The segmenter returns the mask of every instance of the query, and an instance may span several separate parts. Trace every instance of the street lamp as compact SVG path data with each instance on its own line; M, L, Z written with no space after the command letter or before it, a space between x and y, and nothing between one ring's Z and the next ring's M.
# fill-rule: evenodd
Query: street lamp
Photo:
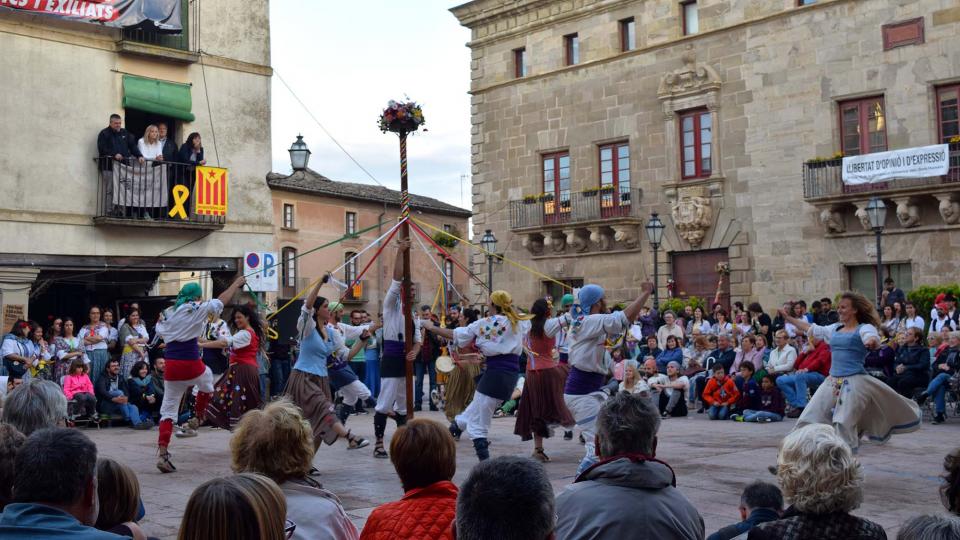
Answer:
M488 268L488 277L487 286L490 292L493 292L492 282L493 274L493 261L494 257L493 254L496 248L497 240L493 234L491 229L486 229L484 234L480 241L482 249L487 252Z
M658 252L662 239L665 226L658 216L658 213L654 212L645 227L648 240L653 250L654 282L654 288L653 293L654 295L653 306L655 310L659 310L658 283L659 274L658 273Z
M876 256L877 260L876 275L876 294L878 310L882 310L882 296L883 280L881 235L884 229L887 210L885 203L880 198L875 196L869 202L865 209L867 214L872 228L876 236Z
M304 141L302 135L298 134L297 139L288 150L290 157L292 167L294 171L302 170L306 169L311 152Z

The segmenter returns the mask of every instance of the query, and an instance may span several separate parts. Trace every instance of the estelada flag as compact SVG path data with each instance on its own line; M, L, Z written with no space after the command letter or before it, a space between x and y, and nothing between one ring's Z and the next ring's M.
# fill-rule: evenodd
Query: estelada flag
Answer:
M201 166L197 166L195 188L194 192L196 204L196 214L203 215L225 216L227 212L228 188L228 170L224 168Z

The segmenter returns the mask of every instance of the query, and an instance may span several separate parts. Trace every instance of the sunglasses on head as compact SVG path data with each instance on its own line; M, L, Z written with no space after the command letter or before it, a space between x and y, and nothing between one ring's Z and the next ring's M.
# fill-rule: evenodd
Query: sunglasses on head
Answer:
M284 536L287 540L289 540L292 538L294 533L296 529L296 524L291 520L288 519L285 521Z

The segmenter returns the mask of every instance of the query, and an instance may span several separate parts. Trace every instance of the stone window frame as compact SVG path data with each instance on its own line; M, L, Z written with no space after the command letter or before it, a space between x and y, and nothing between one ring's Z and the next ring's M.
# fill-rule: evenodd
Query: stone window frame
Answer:
M564 66L573 66L581 64L581 44L578 32L574 32L563 36L564 44Z
M677 97L669 97L662 99L665 118L665 153L669 179L671 183L678 184L694 183L699 181L723 179L721 147L722 133L719 115L719 88L711 88L699 93ZM709 176L697 178L684 178L682 174L682 155L680 123L680 115L687 111L691 111L704 108L709 112L713 129L711 155L711 172Z
M948 141L948 137L944 135L943 128L943 122L941 102L941 93L947 91L952 91L957 93L958 99L960 99L960 81L954 81L954 82L936 85L934 88L934 104L936 123L935 127L937 140L938 144L946 144Z
M635 17L631 16L618 21L620 36L620 52L628 52L637 49L637 41L636 22ZM633 26L633 43L631 47L629 41L630 27L631 23Z
M293 246L285 246L281 248L281 262L283 287L290 289L296 290L296 282L298 270L297 267L297 260L298 250Z
M290 202L282 202L281 228L287 230L296 230L296 207L294 203ZM288 214L288 208L289 210L289 222L287 218Z
M889 115L884 93L880 92L862 96L843 99L837 101L837 115L839 142L839 149L846 155L864 155L876 152L880 152L889 150L889 140L887 132L887 127ZM883 128L884 148L881 150L873 150L870 146L868 124L863 111L860 107L868 102L870 102L879 99L882 110L883 118ZM858 125L861 129L859 145L859 154L848 154L845 147L843 117L845 107L856 103L858 107ZM867 135L863 135L862 131L867 131ZM866 151L864 151L864 144L866 141Z
M690 36L700 34L699 13L699 8L697 0L684 0L679 3L681 27L681 36ZM687 17L687 6L693 5L697 11L697 27L695 31L690 31L688 18Z
M712 114L705 108L698 108L679 112L679 125L678 134L680 138L678 145L680 153L680 176L683 181L697 180L708 178L712 175L713 166L714 128ZM692 118L694 124L692 132L694 137L693 147L694 151L694 173L686 176L683 136L684 138L683 123L686 118ZM703 151L704 143L701 137L703 129L701 119L705 116L711 119L709 128L711 137L709 142L710 148L710 164L709 169L703 170Z
M526 47L519 47L512 50L513 55L514 73L514 78L522 78L529 75L529 66L527 60L527 51Z
M345 222L344 220L345 228L344 230L346 235L355 235L357 230L358 222L358 216L357 212L353 211L345 211ZM351 216L352 218L352 224L351 221Z

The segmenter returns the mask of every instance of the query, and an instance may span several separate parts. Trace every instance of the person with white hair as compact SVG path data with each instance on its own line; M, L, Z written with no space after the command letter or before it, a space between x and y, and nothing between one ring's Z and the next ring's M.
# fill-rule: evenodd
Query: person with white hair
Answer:
M29 379L8 393L3 402L2 422L13 426L24 435L28 436L35 431L64 425L67 415L67 401L61 388L54 382L41 379Z
M596 419L603 401L617 389L615 379L612 387L607 385L607 378L610 374L609 366L604 363L604 346L607 338L618 336L631 326L653 290L652 284L646 282L641 285L641 295L620 312L608 313L604 289L598 285L590 284L577 291L577 299L570 313L548 321L548 326L565 324L570 328L568 337L570 345L569 362L571 369L564 388L564 400L581 432L584 442L585 454L576 472L581 473L597 461L595 442Z
M927 515L920 515L909 519L898 532L897 540L955 540L960 538L960 518L953 516Z
M861 468L848 444L831 426L822 424L810 424L791 432L783 439L778 458L777 475L784 496L791 506L780 520L764 523L750 529L748 540L800 540L826 538L855 538L863 540L882 540L887 538L883 526L849 513L859 507L863 499L863 476Z

